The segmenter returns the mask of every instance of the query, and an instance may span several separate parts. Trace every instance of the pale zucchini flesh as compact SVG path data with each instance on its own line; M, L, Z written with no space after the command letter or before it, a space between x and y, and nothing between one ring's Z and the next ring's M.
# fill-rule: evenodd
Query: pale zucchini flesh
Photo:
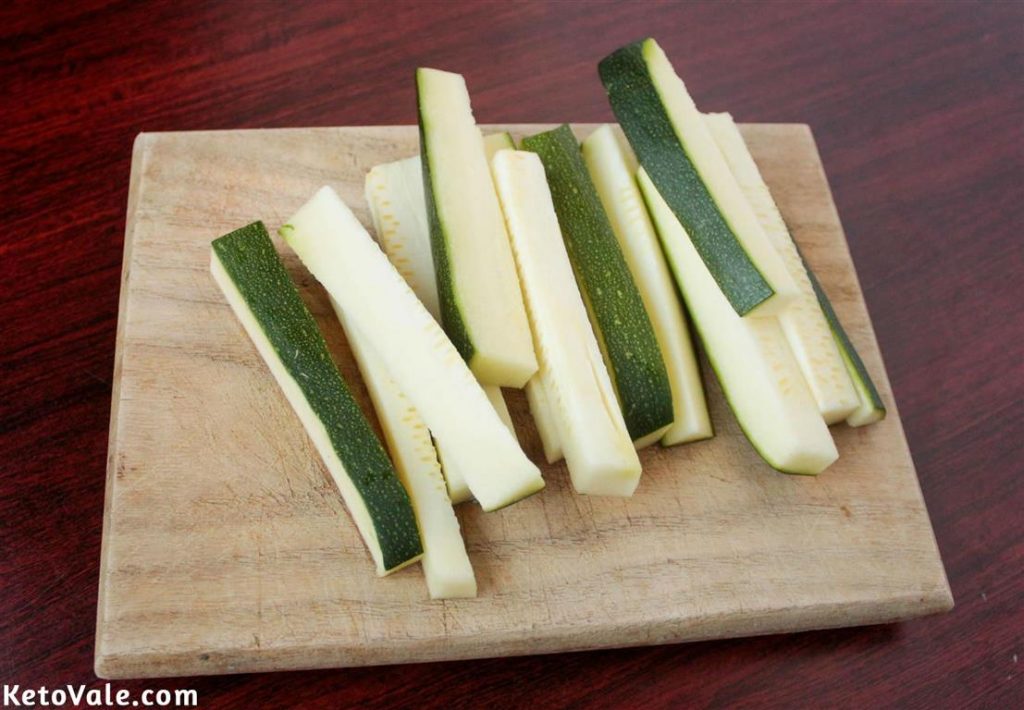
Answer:
M510 132L505 131L486 135L483 139L486 156L489 166L495 154L500 150L509 149L515 150L515 144Z
M422 168L419 155L409 158L375 166L368 173L365 182L365 194L378 240L390 260L431 314L440 323L441 317L423 188Z
M529 408L540 439L546 463L552 464L562 459L564 456L554 412L544 388L543 382L539 374L533 377L526 385L525 392Z
M501 200L525 297L543 384L558 429L572 483L576 491L583 494L629 496L635 491L642 469L615 395L570 264L540 158L535 153L505 150L497 153L493 161L495 180Z
M465 477L459 468L457 463L450 458L445 456L445 445L443 441L437 439L435 442L451 501L456 504L465 502L472 499L472 495ZM512 434L516 435L509 410L499 387L484 384L482 387L489 400L502 421Z
M543 480L537 467L525 456L455 347L343 201L327 186L315 194L280 231L304 264L340 306L346 317L365 337L400 390L406 395L437 439L445 442L445 456L451 459L465 475L470 490L486 511L503 507L543 489Z
M440 314L429 230L427 220L419 155L406 159L376 166L368 174L365 183L365 193L379 242L393 264L434 318L440 323ZM462 503L473 498L465 479L452 459L443 455L443 442L436 442L451 500L455 503ZM509 413L499 386L483 385L483 389L506 425L514 432ZM484 139L489 155L494 150L512 145L511 136L507 133L497 133Z
M645 171L640 168L638 181L690 315L727 400L747 438L769 465L785 473L818 474L839 457L827 426L789 348L776 318L741 318L725 297L684 229Z
M638 158L691 239L721 289L739 315L772 315L781 312L797 294L796 287L779 255L773 249L707 129L687 89L658 44L652 38L621 48L601 61L599 71L614 112Z
M661 438L661 444L670 445L709 438L714 434L707 407L699 365L676 288L635 179L637 165L631 150L623 144L610 125L603 125L583 140L582 149L585 162L638 288L655 332L669 378L672 394L674 421Z
M393 264L428 310L440 324L441 316L424 191L421 157L417 155L404 159L374 166L367 175L364 185L365 195L378 241ZM515 147L509 132L498 132L483 137L488 164L497 150Z
M526 315L500 208L494 189L481 134L474 120L466 83L460 74L420 68L416 75L424 192L443 329L481 383L521 388L537 370Z
M483 385L483 389L488 398L501 420L515 437L515 430L510 411L504 398L500 387L489 385Z
M793 238L738 128L728 113L704 115L704 120L713 138L776 251L780 254L798 290L796 298L778 317L787 340L827 424L843 421L861 404Z
M886 410L883 402L861 359L850 342L847 348L840 339L840 335L836 334L837 341L842 349L843 359L850 375L854 380L860 401L859 407L846 418L846 423L853 427L858 427L876 423L884 419L886 415Z
M364 185L365 195L378 241L396 268L431 313L440 323L440 309L424 191L420 155L374 166L367 175ZM513 139L507 131L487 135L483 138L488 164L497 150L514 148Z
M859 405L845 420L848 425L858 427L878 422L886 417L886 407L866 367L842 325L828 297L810 266L805 261L805 267L823 312L829 324L833 336L841 354L848 373L852 380L859 398Z
M556 129L524 138L522 144L525 149L538 154L544 167L560 230L587 310L631 437L638 449L658 441L673 422L672 390L656 336L644 304L583 160L576 138L567 124Z
M542 379L538 371L524 387L529 409L541 442L545 458L548 463L555 463L563 458L561 446L548 398L544 392ZM511 134L506 131L490 134L484 137L484 143L489 163L493 161L494 155L501 150L515 150L516 146Z
M430 433L417 411L394 383L365 339L346 318L341 308L332 302L371 398L396 470L412 502L423 548L422 566L430 597L435 599L469 597L476 597L477 585L457 518L448 495Z
M460 470L456 459L445 455L446 447L443 441L435 439L434 443L445 480L449 497L453 504L466 503L474 498L464 474Z
M387 574L419 559L423 552L411 502L383 448L338 371L316 323L290 280L262 223L254 223L213 241L210 268L214 279L302 423L336 485L372 557L379 575Z

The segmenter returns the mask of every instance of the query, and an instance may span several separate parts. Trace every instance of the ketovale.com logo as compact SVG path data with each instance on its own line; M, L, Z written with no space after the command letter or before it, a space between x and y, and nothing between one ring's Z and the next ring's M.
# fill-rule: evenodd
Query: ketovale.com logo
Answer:
M24 688L17 684L3 686L3 707L198 707L198 691L191 689L160 690L146 689L133 699L131 691L126 689L114 690L108 682L103 687L87 689L85 685L72 685L50 688L43 686L36 688Z

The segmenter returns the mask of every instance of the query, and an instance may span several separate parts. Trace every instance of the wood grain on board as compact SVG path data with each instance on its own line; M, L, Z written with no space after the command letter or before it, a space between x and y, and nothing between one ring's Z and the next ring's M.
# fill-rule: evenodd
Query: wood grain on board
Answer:
M96 672L105 677L165 676L360 665L524 654L649 644L885 622L949 609L952 600L901 426L843 235L810 131L804 125L747 125L743 131L791 228L878 382L891 414L882 424L858 429L834 428L841 460L818 478L782 476L764 465L740 433L713 381L707 382L717 437L704 443L643 451L644 478L632 499L585 497L573 493L563 465L545 466L546 491L500 512L485 514L471 502L458 509L480 590L476 600L430 601L418 566L379 579L337 493L299 422L208 274L210 240L259 217L273 231L322 184L330 184L368 225L362 178L372 165L416 153L418 135L412 126L140 134L132 166L113 398L97 634ZM367 396L322 289L278 240L286 265L316 317L345 376L370 413ZM542 460L540 445L521 396L511 396L511 408L524 449L536 461ZM510 126L517 137L540 126Z

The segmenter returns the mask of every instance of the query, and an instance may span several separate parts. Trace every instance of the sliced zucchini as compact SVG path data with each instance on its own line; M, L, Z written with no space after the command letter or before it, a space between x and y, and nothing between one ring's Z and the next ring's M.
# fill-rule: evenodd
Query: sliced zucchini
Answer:
M327 186L315 194L280 231L305 265L340 306L346 318L361 332L402 393L410 400L437 439L445 441L445 453L465 475L470 489L486 511L501 508L540 490L545 485L538 469L523 453L461 357L448 338L343 201Z
M508 131L490 134L483 137L485 152L489 165L495 154L500 150L508 149L515 150L515 145L514 140Z
M541 441L545 459L549 463L554 463L562 459L563 455L553 414L550 409L549 400L543 389L543 383L539 372L528 381L525 389L528 406ZM494 155L501 150L516 150L515 142L509 132L500 132L485 136L484 141L489 163L493 161Z
M458 467L458 463L450 457L445 456L446 444L438 438L435 443L450 497L452 502L457 504L471 500L473 496L464 475ZM499 387L484 384L482 387L489 400L502 421L512 434L516 437L516 434L509 410Z
M580 494L628 496L634 492L641 474L640 462L619 407L570 265L540 158L532 152L503 150L493 160L495 180L505 215L527 307L545 393L551 398L551 405L573 485Z
M460 530L459 523L448 495L430 433L414 407L396 386L373 353L365 338L353 327L337 304L332 301L370 395L398 474L411 500L423 547L422 567L430 596L435 599L467 597L475 597L477 589L475 577Z
M848 425L858 427L878 422L886 417L886 409L880 395L855 347L842 326L826 294L812 269L804 262L810 280L821 308L824 313L849 375L853 382L859 399L859 405L845 420Z
M422 168L419 155L405 159L375 166L368 173L365 182L365 195L379 242L390 260L431 314L440 323L441 317L423 188Z
M449 497L453 504L459 504L472 500L473 496L465 476L461 471L456 460L445 455L446 449L442 441L434 438L434 443L446 484Z
M600 62L599 72L614 111L637 157L690 237L716 282L739 315L771 315L779 313L797 295L797 289L780 256L775 252L728 168L688 92L659 45L651 38L619 49Z
M399 272L434 317L440 323L441 315L423 185L423 176L420 156L416 156L375 166L368 172L364 185L365 195L379 243ZM499 132L483 137L488 163L496 150L515 147L509 132Z
M525 389L528 406L540 438L546 461L550 464L561 460L563 456L553 413L550 409L549 400L543 389L542 380L538 371L528 382ZM510 133L500 132L485 136L484 141L489 163L493 161L494 155L500 150L515 150L515 143Z
M638 181L690 315L727 400L747 438L768 464L780 471L797 474L817 474L837 459L838 453L827 426L789 348L776 318L741 318L725 297L684 229L642 167L638 173Z
M707 407L700 370L678 294L635 179L637 164L632 152L619 138L610 125L603 125L583 140L582 151L589 172L642 298L659 344L668 375L672 393L674 421L661 439L661 444L670 445L709 438L714 434Z
M422 549L412 505L383 448L341 376L330 355L322 335L285 270L262 222L256 222L212 242L211 274L300 419L337 486L381 576L420 559Z
M828 424L844 421L859 405L860 400L854 387L794 241L770 192L738 128L728 113L704 115L705 123L773 246L781 256L799 292L792 305L778 315L782 329L823 416Z
M638 449L660 439L674 420L672 391L657 339L640 295L582 158L576 138L567 124L556 129L525 138L522 143L524 148L539 155L544 166L560 229L585 304L616 392L630 435Z
M465 81L460 74L420 68L416 74L424 190L443 329L481 383L521 388L537 370L526 314L500 207L494 189L481 134L474 121Z
M392 263L438 322L440 317L429 229L427 225L419 155L407 159L374 167L367 176L365 184L366 196L379 241ZM461 503L473 498L464 477L450 458L444 458L442 442L436 442L452 502ZM506 425L514 432L510 416L499 386L483 385L483 389ZM492 146L507 146L512 139L506 134L495 134L499 140L490 142Z
M542 380L538 373L526 384L525 391L528 405L541 442L546 463L552 464L562 459L564 455L554 413Z
M515 430L509 409L501 391L501 388L493 385L484 385L483 389L488 398L501 420L515 437Z

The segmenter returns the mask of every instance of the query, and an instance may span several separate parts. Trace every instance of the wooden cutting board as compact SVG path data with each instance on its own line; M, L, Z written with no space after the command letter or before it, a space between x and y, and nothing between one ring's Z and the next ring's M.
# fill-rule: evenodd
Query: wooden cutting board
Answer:
M543 466L547 487L542 493L500 512L484 513L472 502L458 509L479 586L478 599L430 601L418 566L381 579L301 425L208 273L210 240L259 217L274 231L322 184L330 184L368 225L362 178L372 165L417 153L417 129L411 126L141 134L134 145L113 392L96 644L96 673L107 678L208 674L425 661L638 645L888 622L950 609L952 599L888 381L811 132L805 125L746 125L745 136L787 220L874 376L890 411L885 422L861 429L834 427L841 460L818 478L785 476L767 468L744 439L713 380L707 380L716 437L704 443L642 451L644 477L633 499L583 497L572 492L564 465ZM286 264L324 332L342 370L369 413L368 399L323 290L279 241ZM521 442L533 461L544 460L523 396L513 392L509 402ZM510 126L517 138L543 126Z

